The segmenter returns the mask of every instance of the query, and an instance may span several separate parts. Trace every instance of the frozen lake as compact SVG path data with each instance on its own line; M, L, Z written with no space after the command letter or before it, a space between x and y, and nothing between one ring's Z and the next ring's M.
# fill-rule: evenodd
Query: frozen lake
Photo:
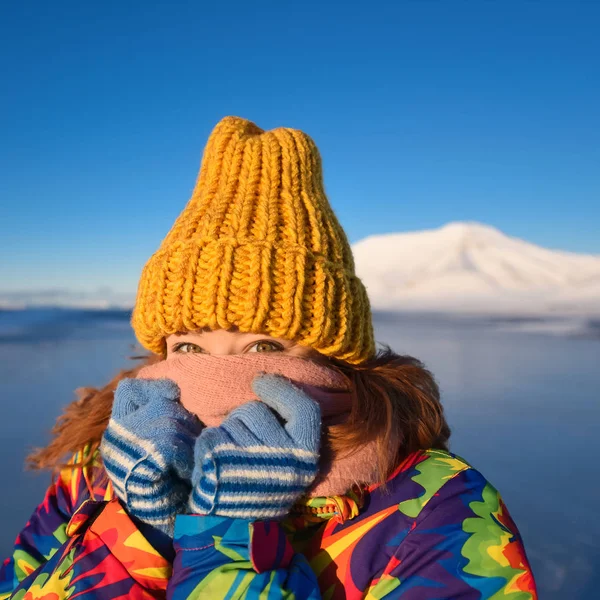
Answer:
M573 600L595 598L600 588L600 523L596 500L600 493L600 471L596 462L600 451L600 342L597 325L592 323L587 336L570 337L536 332L545 328L533 323L500 324L489 321L401 315L380 315L376 317L377 338L401 353L419 357L433 371L441 387L448 419L453 430L451 449L469 460L500 490L525 539L526 547L544 600ZM48 432L61 407L72 399L75 387L102 384L117 370L127 365L135 344L126 313L120 311L101 313L78 311L35 310L18 312L0 312L0 399L3 409L0 424L0 479L5 482L0 509L0 561L9 553L14 537L42 496L50 477L23 472L22 466L28 448L48 440Z

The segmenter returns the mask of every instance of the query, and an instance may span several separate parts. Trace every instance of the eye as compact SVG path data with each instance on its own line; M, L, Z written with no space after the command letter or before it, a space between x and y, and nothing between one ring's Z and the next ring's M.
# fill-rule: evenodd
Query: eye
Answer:
M276 342L267 340L261 340L248 347L247 352L281 352L285 349L282 345Z
M196 344L191 343L187 342L177 344L172 348L172 352L177 353L202 353L205 351L201 347Z

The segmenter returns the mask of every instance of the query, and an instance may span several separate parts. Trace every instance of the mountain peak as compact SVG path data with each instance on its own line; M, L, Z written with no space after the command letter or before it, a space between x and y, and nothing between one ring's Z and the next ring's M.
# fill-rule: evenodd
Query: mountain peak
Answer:
M453 221L444 225L437 230L444 231L462 233L472 233L470 232L500 234L504 235L500 230L492 226L476 221Z
M506 235L497 228L478 222L451 222L435 230L444 236L457 241L462 245L473 243L479 244L484 243L497 243L500 241L510 239Z
M494 227L476 222L452 222L437 229L423 231L371 236L353 245L357 273L365 284L374 307L389 309L478 309L485 310L509 306L517 310L556 310L567 305L580 306L580 299L596 313L600 310L600 257L589 256L549 250L507 235Z

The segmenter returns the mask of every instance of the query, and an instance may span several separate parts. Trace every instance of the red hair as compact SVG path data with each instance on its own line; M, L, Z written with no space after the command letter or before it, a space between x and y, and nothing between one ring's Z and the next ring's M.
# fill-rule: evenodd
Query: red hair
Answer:
M367 442L376 441L378 448L380 474L383 482L402 459L416 450L432 448L446 449L450 431L445 419L437 385L431 373L416 359L409 356L400 356L387 348L382 350L372 359L357 365L329 359L330 365L350 379L353 399L352 409L347 422L330 428L326 442L333 456L354 452ZM52 430L52 439L46 447L33 451L27 458L28 467L35 469L60 469L71 455L85 447L97 448L111 416L114 390L121 379L135 376L143 366L163 360L160 356L138 357L140 364L131 369L121 371L102 388L81 388L76 391L78 398L67 406L57 420ZM89 461L94 453L88 453Z

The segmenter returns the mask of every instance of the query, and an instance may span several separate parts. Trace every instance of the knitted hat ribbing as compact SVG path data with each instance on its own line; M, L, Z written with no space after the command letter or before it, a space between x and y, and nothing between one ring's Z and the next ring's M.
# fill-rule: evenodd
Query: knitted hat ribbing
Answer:
M190 200L157 251L143 268L131 324L140 343L151 352L164 352L166 336L176 332L237 327L241 332L254 332L291 340L327 355L357 363L374 355L374 343L370 309L366 291L354 272L354 263L349 243L327 200L323 187L321 160L313 140L301 131L283 128L265 132L249 121L235 117L225 117L214 129L206 146L198 179Z

